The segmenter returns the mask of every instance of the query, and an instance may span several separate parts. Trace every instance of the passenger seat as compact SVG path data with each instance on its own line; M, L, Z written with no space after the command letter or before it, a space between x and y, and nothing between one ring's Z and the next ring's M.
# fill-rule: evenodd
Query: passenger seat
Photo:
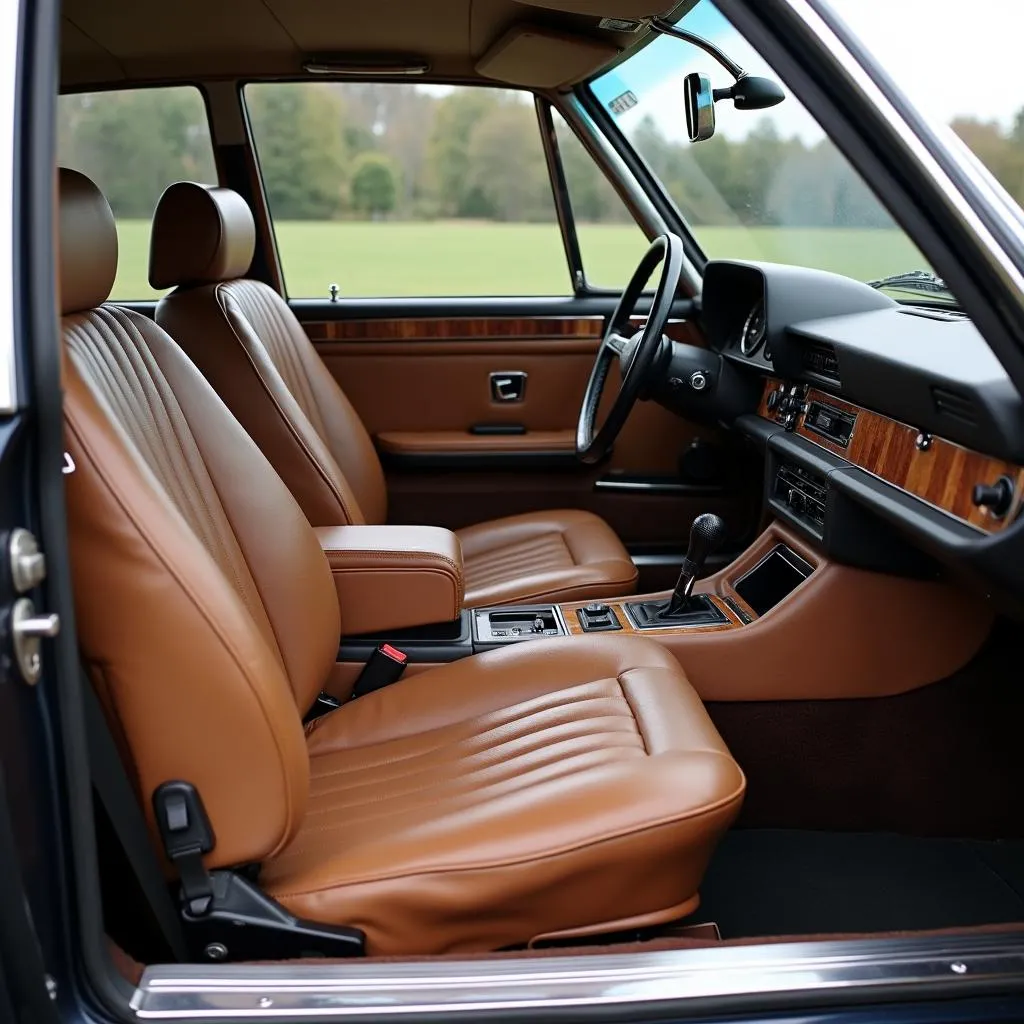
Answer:
M158 204L153 225L149 277L154 289L175 288L158 305L156 320L185 350L281 475L313 526L384 523L388 512L384 473L372 441L358 415L322 361L287 303L268 284L245 278L254 254L255 228L251 211L240 195L228 189L181 182L168 187ZM484 522L461 531L467 607L536 601L579 601L629 595L636 589L637 570L620 540L602 519L582 510L555 510Z

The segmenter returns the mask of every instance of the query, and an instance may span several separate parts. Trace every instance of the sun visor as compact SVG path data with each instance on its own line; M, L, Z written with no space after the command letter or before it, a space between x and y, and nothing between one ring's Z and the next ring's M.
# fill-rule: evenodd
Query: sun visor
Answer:
M610 43L563 34L532 26L515 26L502 36L476 63L477 72L486 77L511 84L541 88L549 88L577 81L592 74L619 54L619 49Z

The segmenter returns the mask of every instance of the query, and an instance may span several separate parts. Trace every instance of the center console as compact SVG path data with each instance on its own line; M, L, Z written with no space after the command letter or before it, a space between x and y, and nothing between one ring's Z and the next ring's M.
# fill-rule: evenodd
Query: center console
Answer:
M777 500L792 511L796 493L797 514L774 520L744 552L717 574L702 576L704 560L720 538L721 523L699 516L674 592L612 599L461 610L460 559L445 536L412 531L372 537L375 555L363 544L363 533L326 532L323 537L339 589L373 596L360 609L354 595L346 607L345 625L369 623L361 635L345 635L326 691L344 701L381 644L393 645L408 677L458 659L512 645L601 633L613 637L641 636L658 642L679 661L696 693L706 701L812 700L888 696L946 677L977 650L990 628L992 612L965 591L945 583L868 571L835 560L793 520L805 513L813 523L822 499L814 466L801 466L778 451L770 472ZM386 539L389 547L382 560L379 541Z

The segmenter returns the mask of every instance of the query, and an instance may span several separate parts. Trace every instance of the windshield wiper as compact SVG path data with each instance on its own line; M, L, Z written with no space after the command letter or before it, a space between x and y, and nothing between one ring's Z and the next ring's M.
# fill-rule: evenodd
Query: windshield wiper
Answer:
M949 289L943 280L933 273L925 270L913 270L866 282L870 287L878 289L885 288L893 288L912 291L951 295Z

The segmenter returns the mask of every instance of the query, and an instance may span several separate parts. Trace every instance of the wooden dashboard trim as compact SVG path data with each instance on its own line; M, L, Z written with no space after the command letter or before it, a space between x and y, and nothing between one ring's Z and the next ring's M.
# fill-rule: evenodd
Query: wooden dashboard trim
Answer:
M1024 468L972 450L942 438L932 436L928 448L917 447L918 429L811 387L805 402L819 401L857 417L848 446L844 448L806 428L802 413L794 431L799 436L943 512L987 533L998 533L1013 522L1024 500ZM993 483L1004 474L1015 482L1015 497L1008 515L999 518L972 503L972 490L976 483ZM759 409L760 416L772 419L767 397L782 383L774 378L766 382Z

